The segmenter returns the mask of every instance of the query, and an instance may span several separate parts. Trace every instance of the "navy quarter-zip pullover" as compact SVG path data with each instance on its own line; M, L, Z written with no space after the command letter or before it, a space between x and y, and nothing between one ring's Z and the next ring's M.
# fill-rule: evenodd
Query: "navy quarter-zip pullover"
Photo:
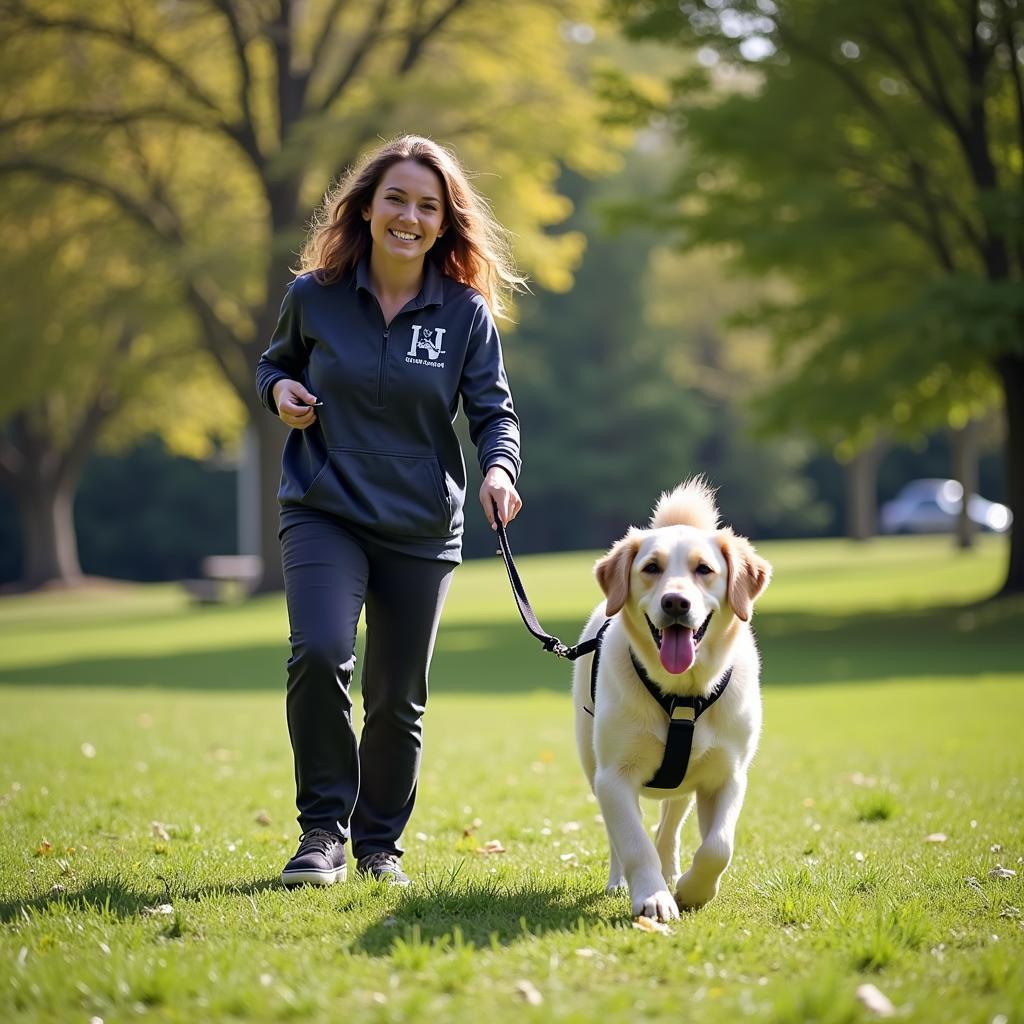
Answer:
M280 378L297 379L324 404L311 427L291 430L285 444L279 497L283 527L306 507L329 512L374 535L379 542L405 553L459 562L467 479L465 465L454 425L461 399L482 472L499 465L515 483L521 467L518 422L505 374L498 333L484 298L475 290L444 276L428 257L421 291L387 324L370 284L367 260L334 284L320 285L311 273L295 278L286 293L275 333L256 370L257 387L263 404L276 415L272 389Z

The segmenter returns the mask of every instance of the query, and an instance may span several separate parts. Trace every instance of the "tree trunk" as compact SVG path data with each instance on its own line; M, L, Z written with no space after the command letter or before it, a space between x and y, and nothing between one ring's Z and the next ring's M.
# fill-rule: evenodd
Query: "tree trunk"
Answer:
M281 470L281 459L284 441L287 435L287 429L282 422L269 414L264 408L251 422L255 432L259 461L260 498L259 519L260 552L263 562L263 574L257 592L263 593L283 590L284 585L278 537L279 510L277 496Z
M844 467L846 486L846 534L848 538L861 541L869 539L877 533L877 470L887 447L886 441L878 440L868 447L858 452Z
M1006 439L1005 443L1006 465L1007 503L1013 515L1010 537L1010 550L1006 577L998 596L1024 593L1024 355L1009 354L1001 357L995 365L1003 388L1006 420Z
M963 497L958 517L956 532L956 546L963 550L971 549L974 545L977 527L968 514L970 497L978 491L978 421L970 420L962 428L951 431L953 472L952 476L962 485Z
M65 478L55 481L48 479L20 480L15 494L22 524L23 560L20 584L27 590L35 589L47 583L57 583L67 586L73 586L81 582L82 575L78 557L77 542L73 519L73 504L77 481Z

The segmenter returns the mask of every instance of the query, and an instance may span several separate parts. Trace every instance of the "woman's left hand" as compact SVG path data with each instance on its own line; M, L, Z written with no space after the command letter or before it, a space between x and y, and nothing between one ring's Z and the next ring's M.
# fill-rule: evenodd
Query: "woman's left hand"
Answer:
M523 503L509 475L500 467L492 466L485 475L479 494L480 502L493 531L497 528L494 518L494 510L492 502L497 505L498 515L503 525L508 525L520 511Z

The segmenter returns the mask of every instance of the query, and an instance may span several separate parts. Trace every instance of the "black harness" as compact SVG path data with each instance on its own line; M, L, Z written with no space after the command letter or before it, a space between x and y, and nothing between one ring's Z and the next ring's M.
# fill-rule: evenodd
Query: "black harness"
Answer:
M661 764L652 777L644 786L653 789L676 789L682 784L688 770L696 721L724 692L731 680L732 668L727 669L707 696L688 696L665 694L650 677L630 647L630 659L638 677L648 692L668 716L669 724L665 747ZM612 619L603 624L594 638L597 642L592 663L590 689L592 706L596 710L596 685L602 638ZM699 632L704 632L710 619L710 614ZM593 716L595 710L584 706L583 710Z
M728 668L707 696L684 696L665 694L649 676L630 647L630 657L636 673L648 692L669 717L669 727L662 763L645 787L653 789L676 789L682 784L688 769L696 720L723 694L731 679L732 669ZM545 650L572 661L589 653L594 655L591 668L591 703L596 706L596 683L602 639L612 620L606 620L593 638L571 647L543 630L529 602L513 560L504 527L494 506L494 518L501 552L520 614L529 632L540 641ZM710 613L694 636L698 643L705 633L711 618ZM593 716L594 709L583 707L584 711Z

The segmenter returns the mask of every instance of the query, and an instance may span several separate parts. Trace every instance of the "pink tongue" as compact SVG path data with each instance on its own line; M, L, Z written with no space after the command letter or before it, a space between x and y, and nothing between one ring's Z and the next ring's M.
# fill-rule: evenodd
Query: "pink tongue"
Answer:
M687 671L691 666L695 657L695 647L693 639L693 630L680 626L668 626L663 630L660 651L660 659L663 667L669 672L675 674L680 674Z

